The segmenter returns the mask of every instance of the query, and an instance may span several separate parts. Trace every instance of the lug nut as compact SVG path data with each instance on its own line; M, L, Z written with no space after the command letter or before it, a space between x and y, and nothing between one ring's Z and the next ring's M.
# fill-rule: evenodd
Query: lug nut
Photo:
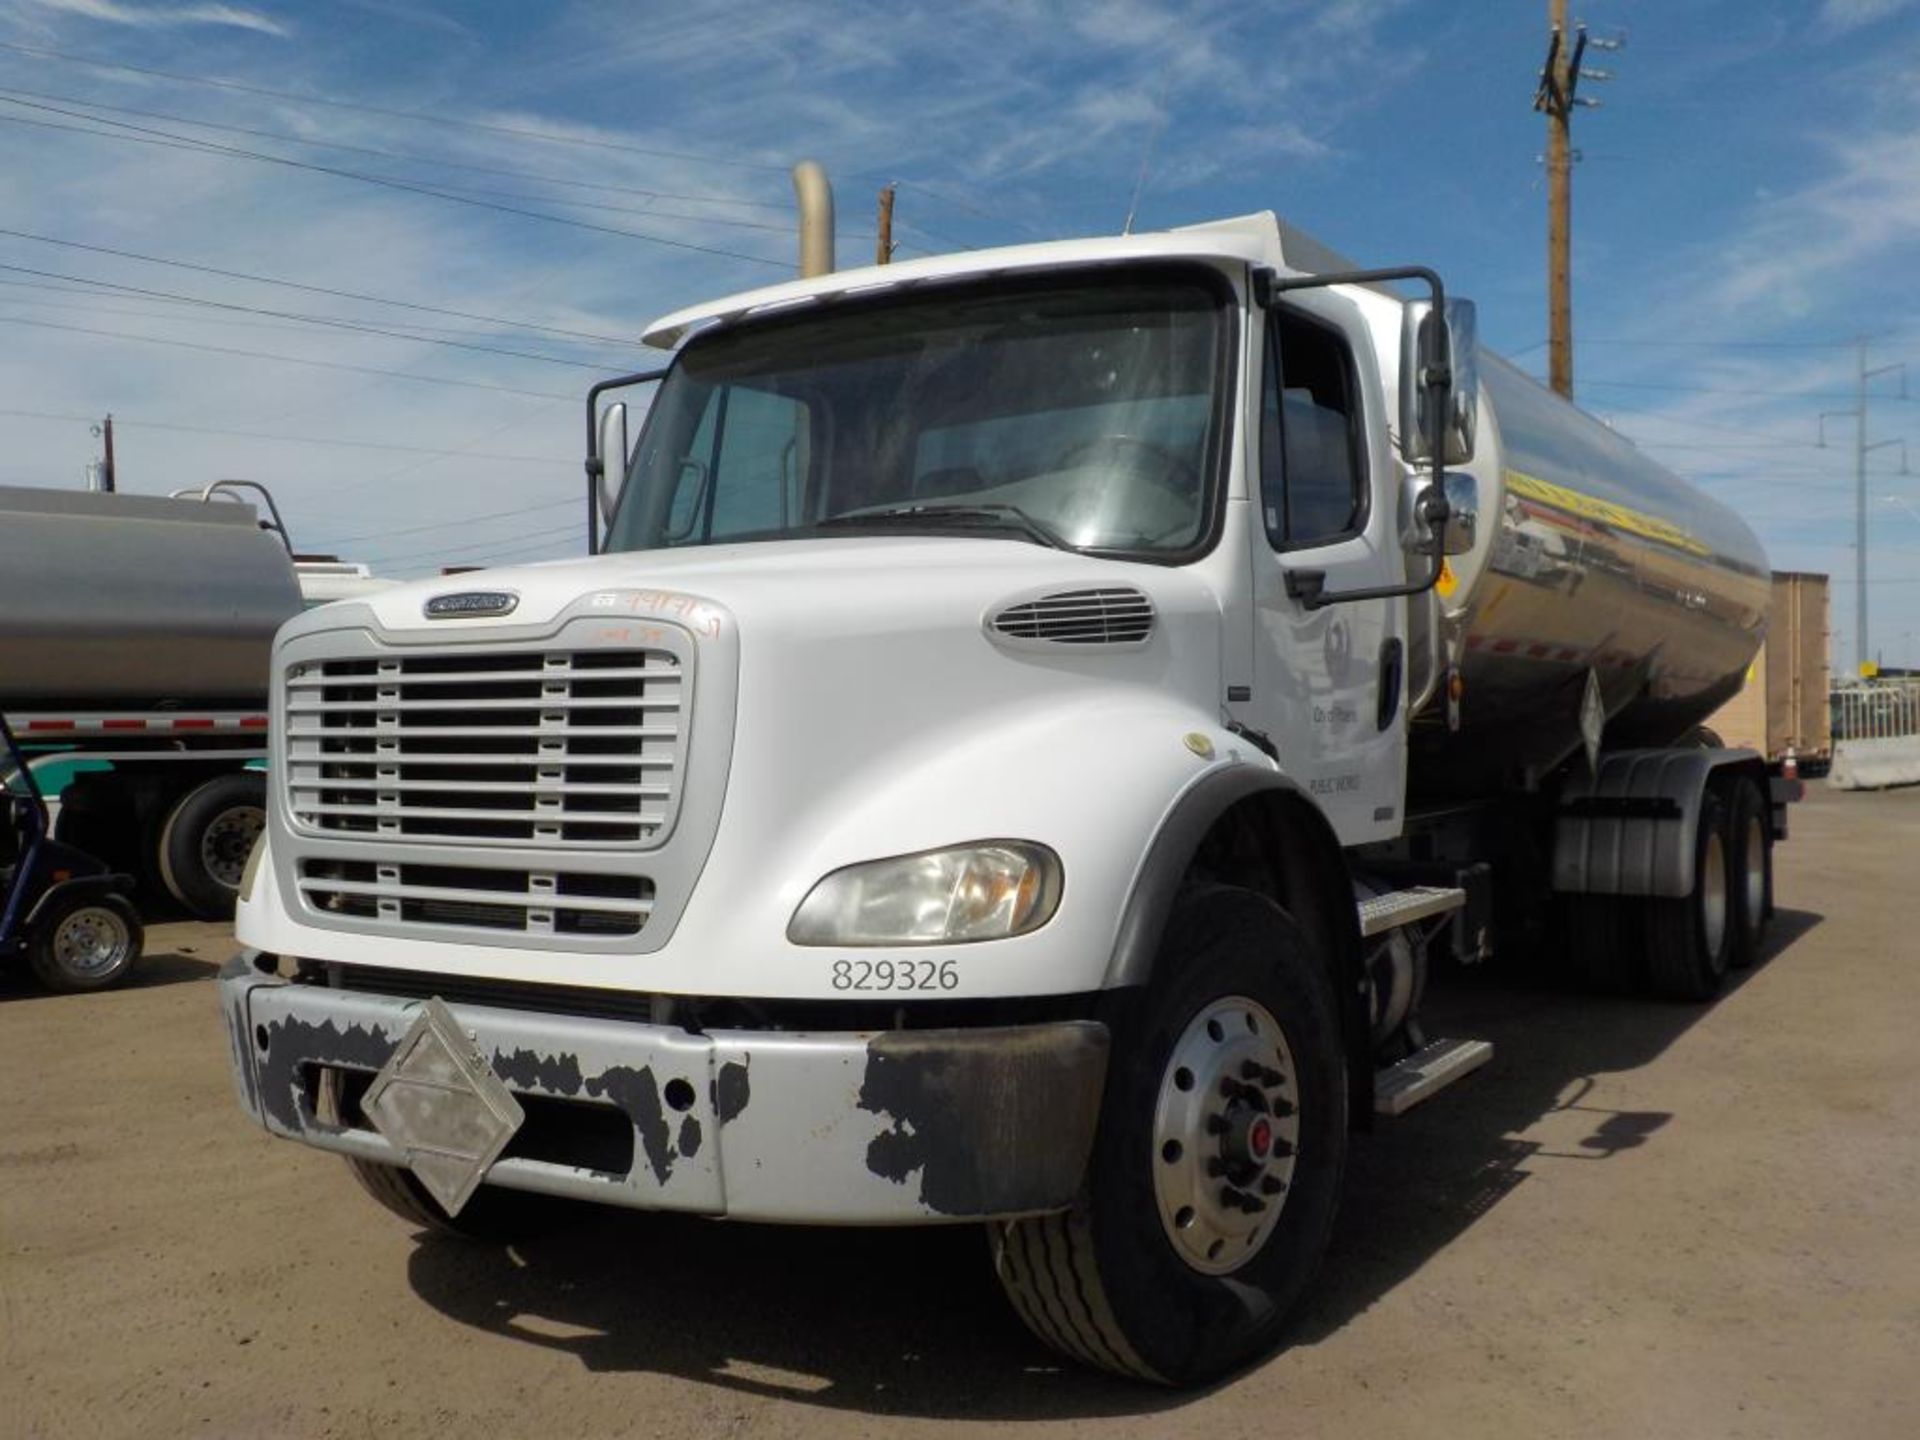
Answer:
M1212 1157L1207 1160L1205 1170L1208 1178L1221 1178L1228 1173L1229 1168L1226 1162L1218 1157Z
M1287 1188L1286 1182L1278 1177L1269 1175L1263 1177L1260 1182L1260 1188L1262 1193L1270 1196L1279 1194Z

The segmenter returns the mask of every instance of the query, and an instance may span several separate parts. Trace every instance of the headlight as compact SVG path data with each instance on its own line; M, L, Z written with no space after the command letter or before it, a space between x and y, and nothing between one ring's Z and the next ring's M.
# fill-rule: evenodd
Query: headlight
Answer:
M883 946L964 943L1023 935L1047 923L1057 907L1063 882L1059 858L1046 847L1028 842L995 840L854 865L828 875L815 885L789 922L788 939L799 945Z

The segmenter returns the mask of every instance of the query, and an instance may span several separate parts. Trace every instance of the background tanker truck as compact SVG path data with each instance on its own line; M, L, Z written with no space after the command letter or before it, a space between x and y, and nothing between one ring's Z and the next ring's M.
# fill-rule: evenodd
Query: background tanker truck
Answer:
M149 898L163 894L200 917L230 915L242 868L264 822L269 651L276 628L307 604L378 587L362 567L296 560L270 493L253 482L223 481L173 497L0 486L0 705L45 792L59 838L137 878Z
M1759 755L1683 741L1741 683L1769 600L1766 557L1742 521L1473 343L1471 316L1427 270L1359 271L1266 214L1183 230L970 253L789 282L672 314L645 332L664 367L597 386L588 399L591 558L413 585L294 619L275 642L269 825L241 888L238 953L220 980L240 1104L270 1132L339 1153L374 1197L412 1222L492 1239L554 1221L556 1200L820 1225L983 1222L1011 1306L1041 1339L1085 1363L1167 1384L1204 1382L1274 1345L1326 1242L1352 1131L1406 1108L1490 1058L1486 1043L1422 1032L1428 963L1474 964L1494 954L1696 1002L1760 952L1785 796ZM631 450L620 388L658 385Z

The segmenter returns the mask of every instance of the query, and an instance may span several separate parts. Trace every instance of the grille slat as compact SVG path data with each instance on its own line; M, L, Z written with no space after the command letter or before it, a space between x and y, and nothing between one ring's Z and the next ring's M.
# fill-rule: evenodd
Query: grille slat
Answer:
M436 842L543 849L652 849L663 843L677 815L684 761L688 674L676 655L661 649L535 649L388 653L369 658L296 662L284 676L285 794L293 827L307 833L368 842Z
M354 860L309 859L301 862L299 887L308 905L334 918L398 926L516 932L529 935L629 936L639 934L654 909L654 885L646 878L472 865L396 865Z
M1009 639L1068 645L1137 644L1146 640L1154 629L1153 604L1143 592L1127 587L1109 587L1062 592L1005 606L990 617L990 630Z

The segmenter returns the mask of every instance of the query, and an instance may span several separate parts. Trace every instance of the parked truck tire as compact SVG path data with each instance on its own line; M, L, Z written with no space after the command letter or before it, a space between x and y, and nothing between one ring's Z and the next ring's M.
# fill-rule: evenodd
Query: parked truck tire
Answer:
M106 989L122 981L141 955L144 939L143 927L131 904L120 895L92 890L52 897L34 919L28 959L37 978L49 991L72 993Z
M1688 896L1647 900L1645 937L1649 984L1655 994L1663 998L1697 1003L1713 999L1723 984L1734 947L1733 891L1727 808L1720 792L1710 786L1703 795L1696 823L1694 885Z
M996 1271L1017 1313L1040 1340L1082 1363L1152 1382L1188 1387L1216 1378L1270 1350L1325 1249L1344 1172L1348 1131L1346 1066L1333 984L1305 933L1273 900L1248 890L1211 885L1191 892L1174 912L1149 984L1113 997L1114 1044L1099 1129L1082 1194L1065 1213L996 1224L992 1232Z
M1735 969L1750 968L1761 956L1772 908L1771 819L1765 798L1757 782L1744 776L1733 782L1729 824L1731 870L1730 901L1733 934L1729 963Z
M160 877L169 893L196 918L215 921L232 917L246 861L265 823L266 777L256 772L244 771L217 776L189 791L172 806L159 832L156 847Z

